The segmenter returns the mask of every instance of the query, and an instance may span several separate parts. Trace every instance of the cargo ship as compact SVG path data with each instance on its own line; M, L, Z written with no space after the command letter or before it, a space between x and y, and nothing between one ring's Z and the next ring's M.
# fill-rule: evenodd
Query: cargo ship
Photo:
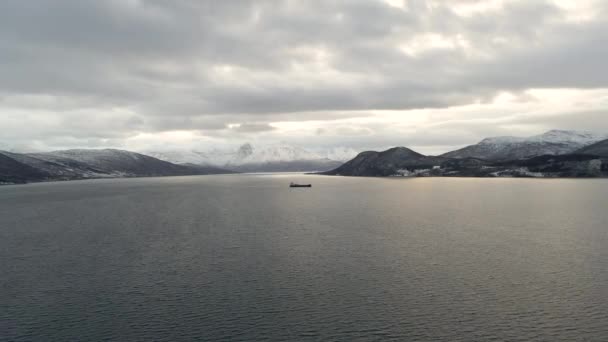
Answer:
M313 186L310 184L299 184L291 182L289 186L291 188L301 187L305 187L309 188Z

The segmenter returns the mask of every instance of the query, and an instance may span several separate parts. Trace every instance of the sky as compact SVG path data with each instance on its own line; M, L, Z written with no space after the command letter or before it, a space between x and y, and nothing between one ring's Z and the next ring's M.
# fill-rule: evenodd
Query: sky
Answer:
M0 149L25 152L71 148L119 148L132 150L201 149L229 147L248 142L255 144L285 143L306 148L350 147L359 150L405 145L423 153L439 153L476 142L487 136L529 136L557 128L608 133L608 0L447 0L305 0L262 1L60 0L35 1L5 0L0 3Z

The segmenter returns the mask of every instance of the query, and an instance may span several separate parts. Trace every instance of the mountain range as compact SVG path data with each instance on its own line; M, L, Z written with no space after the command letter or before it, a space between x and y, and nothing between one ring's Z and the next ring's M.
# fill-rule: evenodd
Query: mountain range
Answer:
M513 176L518 177L587 177L608 176L608 140L605 135L595 135L590 133L554 130L540 135L527 138L501 137L484 139L480 143L438 156L426 156L404 147L397 147L381 152L369 151L361 153L353 159L333 170L323 173L330 175L359 176L465 176L488 177Z
M178 165L149 156L129 151L110 149L97 150L93 149L78 149L40 153L14 153L0 150L0 184L8 184L55 180L73 180L78 179L158 176L194 175L225 173L231 173L231 171L209 166L191 165Z
M525 138L515 137L501 137L487 138L475 144L437 156L426 156L405 147L395 147L382 152L370 151L360 153L349 160L345 160L355 154L353 150L344 148L319 153L283 144L260 146L245 144L234 150L211 149L206 151L184 150L151 151L146 154L114 149L78 149L39 153L19 153L0 151L0 184L9 184L56 180L156 176L195 175L241 172L322 171L321 174L352 176L464 176L487 177L512 176L537 177L587 177L608 176L608 139L603 135L572 131L554 130L540 135ZM338 160L327 158L331 153Z
M256 146L246 143L233 150L220 149L198 150L185 150L145 151L144 153L159 159L179 164L187 163L201 165L213 166L240 172L253 172L320 171L331 170L358 154L355 150L346 148L338 148L326 150L322 152L315 152L286 144L280 144Z

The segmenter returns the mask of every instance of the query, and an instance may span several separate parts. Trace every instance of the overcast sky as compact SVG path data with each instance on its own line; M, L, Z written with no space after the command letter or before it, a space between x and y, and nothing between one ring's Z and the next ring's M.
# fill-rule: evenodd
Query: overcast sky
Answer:
M534 135L553 128L608 132L608 0L507 1L439 0L252 1L120 0L1 0L0 9L0 149L23 151L74 148L114 147L134 150L218 147L246 142L269 143L282 141L302 147L348 146L360 149L402 145L427 153L438 153L495 135Z

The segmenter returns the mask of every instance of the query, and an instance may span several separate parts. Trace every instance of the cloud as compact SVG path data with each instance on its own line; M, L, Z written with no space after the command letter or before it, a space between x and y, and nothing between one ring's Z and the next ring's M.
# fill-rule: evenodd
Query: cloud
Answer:
M234 124L228 125L228 128L235 131L243 133L248 133L265 132L275 130L276 128L271 125L262 123L243 123L239 124Z
M136 137L146 135L146 143L168 139L163 133L189 131L209 143L233 143L239 139L285 140L300 144L374 146L414 144L422 149L445 148L496 133L529 134L545 128L576 128L604 129L602 114L608 107L605 97L587 97L583 106L574 105L581 97L572 93L564 94L561 108L553 105L551 96L533 100L529 91L572 89L604 96L608 87L608 74L604 71L608 53L608 6L605 1L528 0L386 1L380 0L326 1L261 1L56 0L34 3L17 0L0 1L0 124L9 131L0 135L0 148L23 148L29 144L38 148L87 147L104 145L125 146ZM586 118L593 112L595 125L582 125L577 118ZM500 103L501 93L513 96L509 103ZM533 118L535 112L547 112L549 107L552 114Z

